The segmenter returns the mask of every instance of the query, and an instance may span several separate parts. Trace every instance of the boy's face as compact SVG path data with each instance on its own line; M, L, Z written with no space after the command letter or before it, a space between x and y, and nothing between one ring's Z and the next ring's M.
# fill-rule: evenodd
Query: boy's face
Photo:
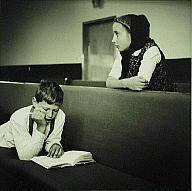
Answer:
M34 107L37 109L42 111L45 115L45 119L48 123L49 122L55 118L59 110L60 106L57 104L48 104L47 102L43 101L38 103L36 100L33 100L32 102Z

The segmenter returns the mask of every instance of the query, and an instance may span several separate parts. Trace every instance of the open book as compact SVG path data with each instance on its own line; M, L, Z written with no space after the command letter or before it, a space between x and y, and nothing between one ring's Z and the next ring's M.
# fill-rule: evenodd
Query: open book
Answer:
M95 160L93 158L91 153L86 151L79 151L71 150L73 151L68 151L63 154L60 158L53 158L45 156L41 156L33 157L31 160L36 163L48 169L53 168L58 168L58 167L62 168L68 166L73 166L77 164L85 164L93 162L95 162Z

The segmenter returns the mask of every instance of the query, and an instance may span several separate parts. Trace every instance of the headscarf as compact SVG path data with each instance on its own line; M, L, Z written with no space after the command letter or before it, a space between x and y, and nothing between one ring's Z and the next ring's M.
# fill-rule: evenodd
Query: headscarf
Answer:
M125 15L118 17L115 18L114 22L117 22L121 24L126 27L126 28L131 35L131 43L128 49L128 50L121 51L120 53L122 57L122 67L129 67L129 62L132 54L137 50L141 49L145 44L151 40L149 36L150 23L148 21L146 17L147 16L141 15L127 14L129 15Z
M146 16L142 15L127 14L129 15L125 15L118 17L116 17L114 21L115 22L121 23L122 25L126 27L126 28L131 34L131 44L129 48L129 50L135 51L143 47L147 41L148 42L150 40L149 33L150 24L147 19Z

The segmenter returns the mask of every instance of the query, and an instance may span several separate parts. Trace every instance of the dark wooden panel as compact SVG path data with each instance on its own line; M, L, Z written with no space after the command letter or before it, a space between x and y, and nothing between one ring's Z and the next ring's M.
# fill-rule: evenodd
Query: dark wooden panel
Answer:
M67 77L67 81L73 79L78 79L78 80L82 79L82 71L81 64L54 64L50 65L33 65L13 66L1 66L0 69L0 80L10 81L25 82L38 82L42 79L47 79L56 81L61 84L62 84L66 83L66 79Z
M182 58L178 59L167 59L166 62L167 62L169 71L172 76L175 83L190 83L191 81L191 58Z

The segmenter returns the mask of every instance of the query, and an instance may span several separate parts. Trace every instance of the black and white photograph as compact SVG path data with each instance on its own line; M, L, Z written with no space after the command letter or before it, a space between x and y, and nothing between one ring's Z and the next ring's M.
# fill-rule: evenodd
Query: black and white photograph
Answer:
M191 78L192 36L191 29L192 13L190 0L0 0L0 191L53 191L76 190L175 191L191 191Z

